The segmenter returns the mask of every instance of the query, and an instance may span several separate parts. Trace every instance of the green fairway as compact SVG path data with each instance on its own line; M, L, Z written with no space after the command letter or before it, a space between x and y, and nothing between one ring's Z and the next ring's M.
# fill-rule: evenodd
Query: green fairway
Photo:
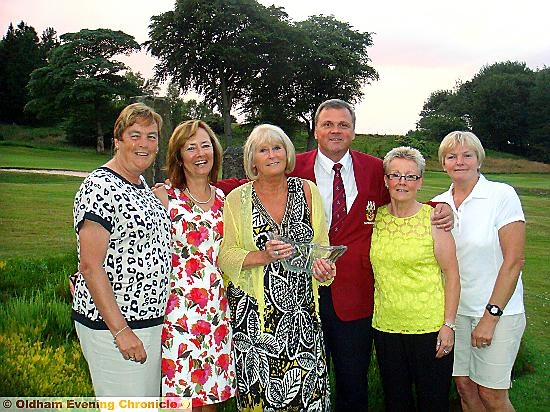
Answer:
M84 171L90 171L107 161L111 157L109 153L101 155L90 149L79 149L64 147L53 147L41 145L37 146L19 144L14 145L9 142L0 142L0 168L50 169Z
M0 172L0 240L0 259L19 257L39 258L74 250L76 246L75 232L72 228L72 205L75 194L83 178L24 173Z

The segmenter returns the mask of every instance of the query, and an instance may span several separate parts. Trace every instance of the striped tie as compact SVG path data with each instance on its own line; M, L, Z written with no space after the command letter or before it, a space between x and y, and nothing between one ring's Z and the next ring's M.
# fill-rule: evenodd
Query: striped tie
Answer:
M340 171L342 167L341 163L336 163L333 167L334 173L335 171L333 182L333 191L332 214L331 226L330 231L333 232L338 232L343 220L347 215L345 191L342 178Z

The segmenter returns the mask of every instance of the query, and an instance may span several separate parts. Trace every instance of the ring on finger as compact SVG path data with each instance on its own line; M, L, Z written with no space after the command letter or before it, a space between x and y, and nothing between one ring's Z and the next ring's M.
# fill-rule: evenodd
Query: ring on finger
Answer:
M275 256L278 256L279 254L280 253L276 250L273 252Z
M134 356L130 356L129 359L131 361L135 361L135 357Z
M444 354L449 354L450 351L446 349L443 349Z

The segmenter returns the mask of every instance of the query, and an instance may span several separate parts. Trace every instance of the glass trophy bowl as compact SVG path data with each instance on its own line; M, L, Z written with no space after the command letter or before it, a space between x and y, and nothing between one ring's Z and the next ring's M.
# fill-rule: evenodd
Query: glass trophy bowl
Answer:
M279 260L285 270L295 272L304 272L312 275L312 268L313 264L316 259L322 258L334 264L338 258L343 255L347 248L345 245L333 246L324 246L313 243L296 242L288 238L270 232L270 238L276 240L282 241L291 245L293 249L292 253L289 257Z

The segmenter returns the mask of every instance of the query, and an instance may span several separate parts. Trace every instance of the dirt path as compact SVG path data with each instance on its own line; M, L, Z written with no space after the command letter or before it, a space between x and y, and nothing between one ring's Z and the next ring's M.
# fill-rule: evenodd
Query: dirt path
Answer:
M68 170L63 170L41 169L29 169L7 168L0 168L0 171L18 172L25 173L53 174L56 175L63 175L79 177L88 177L89 172L76 171Z

